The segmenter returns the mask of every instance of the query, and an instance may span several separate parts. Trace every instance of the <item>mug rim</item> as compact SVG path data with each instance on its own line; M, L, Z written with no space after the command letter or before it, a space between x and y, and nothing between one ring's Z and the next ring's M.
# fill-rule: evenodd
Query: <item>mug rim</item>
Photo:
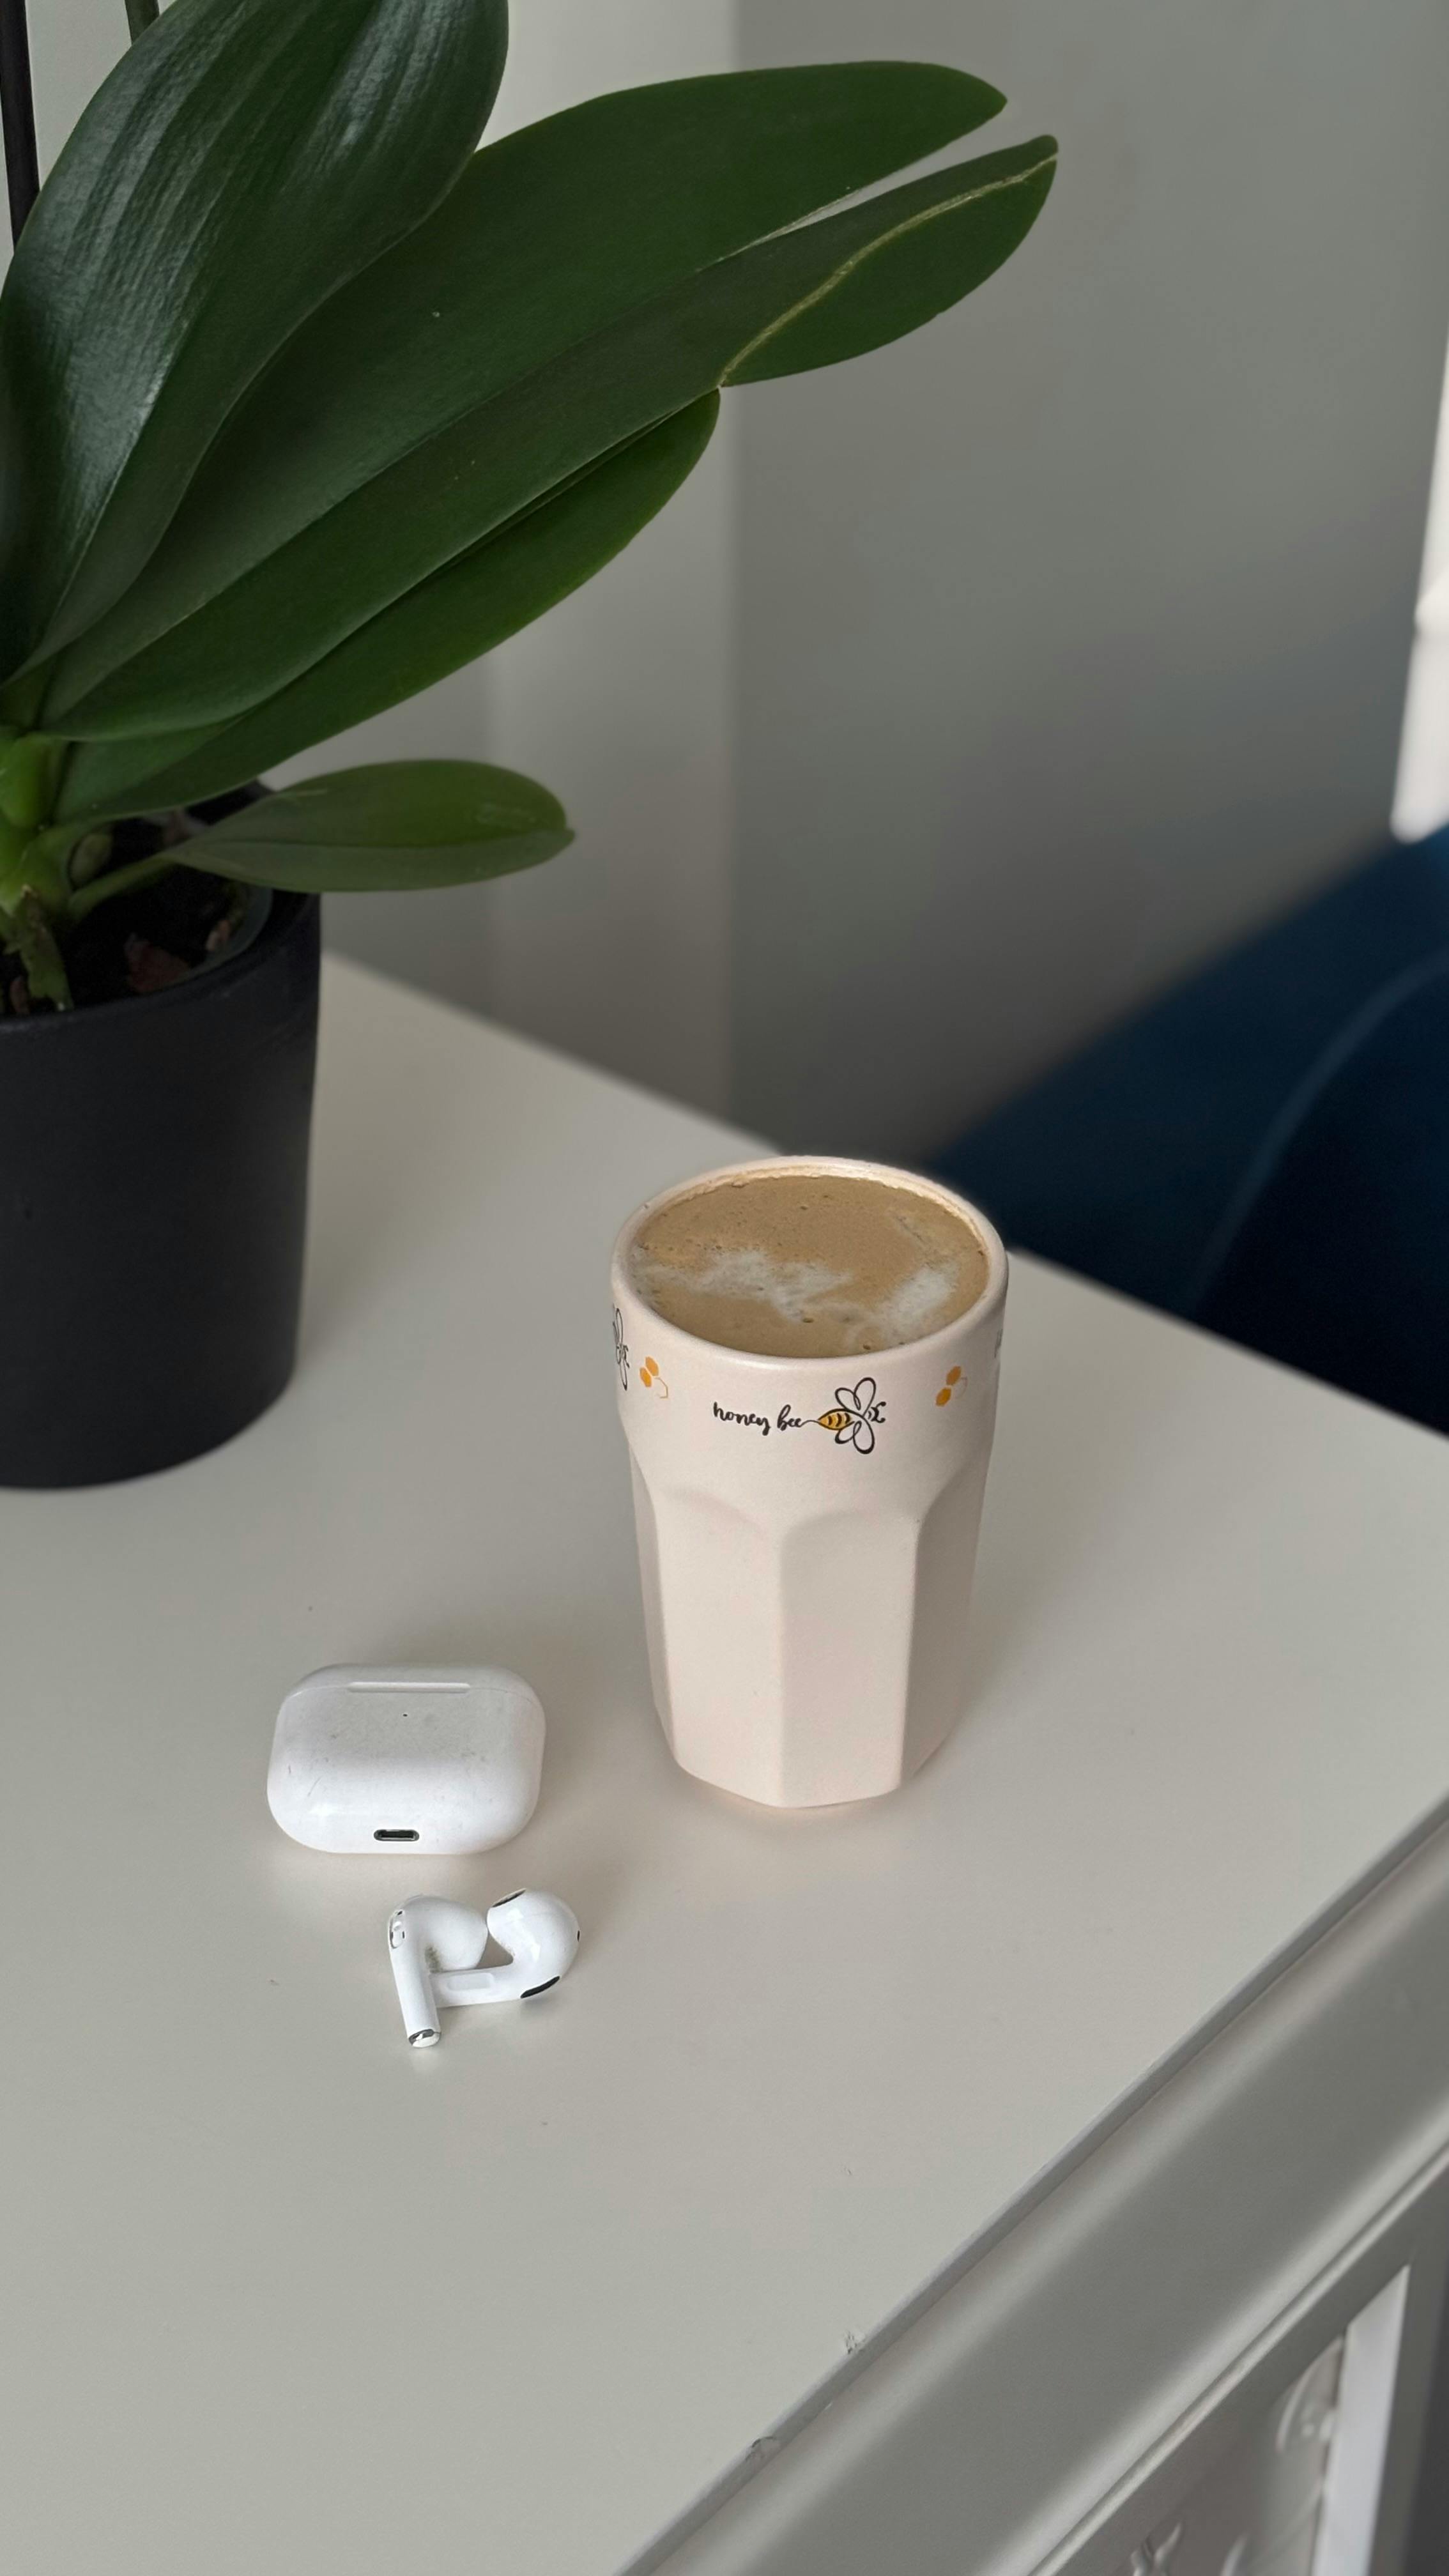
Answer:
M964 1215L978 1235L988 1259L987 1282L981 1294L964 1312L928 1333L872 1352L820 1355L820 1364L838 1364L861 1357L875 1363L927 1352L990 1319L1004 1304L1010 1262L999 1231L978 1207L950 1185L900 1166L862 1158L815 1154L764 1154L709 1169L652 1194L627 1216L615 1240L609 1271L616 1306L624 1292L667 1333L756 1370L799 1374L801 1356L755 1352L712 1340L658 1314L629 1276L626 1258L644 1221L662 1208L727 1180L795 1173L803 1175L835 1174L877 1180L916 1191Z

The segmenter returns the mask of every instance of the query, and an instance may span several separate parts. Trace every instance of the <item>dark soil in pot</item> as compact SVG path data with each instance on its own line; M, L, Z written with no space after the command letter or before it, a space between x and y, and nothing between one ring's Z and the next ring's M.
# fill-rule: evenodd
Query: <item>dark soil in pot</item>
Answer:
M70 1012L8 1010L0 1020L0 1484L47 1488L109 1481L168 1466L212 1448L245 1426L283 1390L293 1366L300 1290L317 1011L320 910L315 898L274 894L259 930L229 887L181 870L117 904L105 938L71 952L71 971L89 1003ZM110 905L90 916L99 931Z
M232 947L248 913L247 891L219 879L179 868L164 880L133 893L124 904L100 906L72 935L66 952L73 1000L78 1009L167 989L209 966Z
M243 888L222 878L178 866L164 877L101 904L66 937L65 959L75 1008L162 990L232 952L258 929L272 898L265 890ZM197 829L255 801L264 791L254 785L211 800L192 817L179 812L168 817L125 819L96 836L103 862L95 876L127 868L189 838ZM31 998L18 956L0 949L0 1017L48 1014L53 1005Z

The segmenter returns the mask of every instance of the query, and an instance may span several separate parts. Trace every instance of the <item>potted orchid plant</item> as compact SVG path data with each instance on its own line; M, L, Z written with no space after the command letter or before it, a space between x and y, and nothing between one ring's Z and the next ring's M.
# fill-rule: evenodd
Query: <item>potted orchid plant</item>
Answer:
M0 1483L91 1482L169 1464L228 1437L282 1389L295 1342L316 1005L317 899L325 890L449 885L535 864L565 847L570 828L548 789L505 769L451 759L334 770L265 796L257 777L483 654L593 575L665 504L704 452L728 388L852 358L917 327L983 283L1025 237L1051 185L1056 147L1044 138L877 186L985 124L1005 103L988 84L939 65L881 62L724 74L608 94L478 148L505 64L505 0L173 0L130 0L137 39L93 99L20 227L0 310L0 886Z

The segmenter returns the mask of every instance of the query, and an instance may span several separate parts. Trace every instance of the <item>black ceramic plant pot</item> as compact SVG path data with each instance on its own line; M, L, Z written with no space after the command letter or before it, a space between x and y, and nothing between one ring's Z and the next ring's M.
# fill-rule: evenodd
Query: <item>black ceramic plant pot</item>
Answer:
M317 1015L320 910L315 897L276 895L262 930L239 954L165 990L64 1014L0 1019L0 1485L49 1488L112 1481L172 1465L212 1448L244 1427L283 1390L293 1367L300 1288Z

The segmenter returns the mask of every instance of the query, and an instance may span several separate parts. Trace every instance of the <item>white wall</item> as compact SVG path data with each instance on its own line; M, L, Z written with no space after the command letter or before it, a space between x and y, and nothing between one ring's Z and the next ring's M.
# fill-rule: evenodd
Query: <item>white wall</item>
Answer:
M741 0L748 60L892 49L970 64L1012 97L1011 132L1056 128L1064 146L1058 187L1019 258L956 315L852 368L742 396L739 801L735 1031L738 1111L794 1142L923 1147L1239 932L1384 838L1387 829L1449 306L1449 157L1443 150L1449 15L1431 0L972 0Z
M541 777L563 797L580 835L574 848L544 869L497 885L417 896L335 898L327 906L332 944L699 1105L725 1107L728 1093L729 878L732 852L732 626L734 525L730 424L723 422L701 467L658 520L590 586L474 668L343 741L341 756L374 758L423 753L488 756ZM734 0L527 0L513 10L509 68L490 132L500 133L599 91L734 65ZM278 776L319 766L315 753Z
M801 1143L921 1151L1089 1034L1379 842L1388 824L1449 297L1449 170L1437 135L1449 50L1442 0L1092 0L632 0L538 0L518 11L513 116L619 81L700 67L889 52L958 61L997 80L1014 102L991 142L1050 125L1063 137L1062 176L1035 236L986 291L909 342L844 370L735 393L725 407L733 442L602 582L498 655L433 716L439 742L463 744L478 686L488 748L560 784L581 827L578 852L530 881L467 897L338 907L334 937L592 1056Z
M50 167L84 106L128 45L125 5L113 5L113 0L27 0L38 144L42 177ZM0 234L8 255L8 230L0 220Z

